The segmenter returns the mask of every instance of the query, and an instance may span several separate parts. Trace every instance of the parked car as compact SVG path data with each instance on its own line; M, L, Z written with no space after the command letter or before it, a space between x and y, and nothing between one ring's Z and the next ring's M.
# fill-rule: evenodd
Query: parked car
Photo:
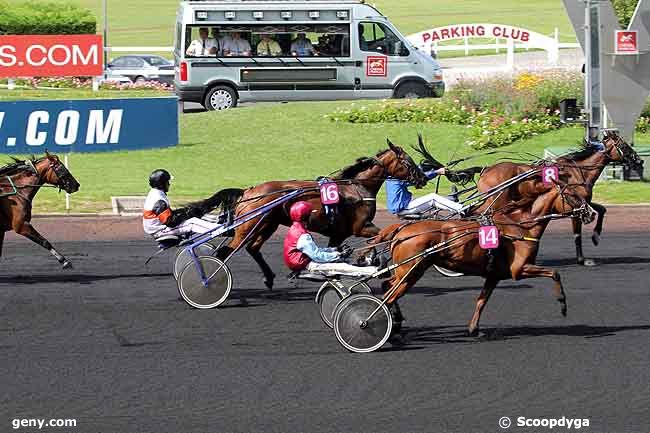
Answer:
M155 55L125 55L113 59L106 67L113 73L128 77L134 83L141 83L147 81L156 81L171 85L174 78L174 63L163 57Z

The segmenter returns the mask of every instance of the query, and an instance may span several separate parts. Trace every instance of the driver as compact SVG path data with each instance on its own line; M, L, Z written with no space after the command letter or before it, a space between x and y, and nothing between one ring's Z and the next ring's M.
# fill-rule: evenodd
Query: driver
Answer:
M199 218L196 214L198 210L188 207L172 210L170 204L169 200L166 194L169 190L171 181L173 178L167 170L163 169L158 169L153 171L149 177L149 185L152 187L147 196L144 204L143 219L143 227L144 231L155 239L165 236L173 235L178 236L190 233L202 234L218 227L219 224L209 222Z
M411 185L406 181L395 179L386 179L387 203L387 207L390 213L400 216L417 215L432 209L436 208L454 212L460 212L463 207L460 203L454 201L446 197L433 193L414 199L411 192L407 189ZM443 167L436 169L424 165L420 167L428 180L433 179L439 175L444 175L447 169Z
M305 271L330 275L368 276L374 274L378 269L373 266L367 266L361 267L348 264L341 260L352 254L352 249L346 245L338 248L322 248L318 246L305 226L313 209L311 203L304 201L299 201L292 205L289 212L292 224L284 240L284 261L288 268L295 272Z

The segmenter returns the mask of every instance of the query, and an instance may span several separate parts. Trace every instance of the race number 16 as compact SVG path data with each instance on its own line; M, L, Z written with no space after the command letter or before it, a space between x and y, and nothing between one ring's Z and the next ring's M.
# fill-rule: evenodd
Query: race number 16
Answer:
M479 235L479 244L482 249L495 249L499 247L499 229L495 226L481 226L478 233Z
M339 194L338 185L335 183L325 183L320 186L320 190L321 202L326 205L335 204L339 203Z

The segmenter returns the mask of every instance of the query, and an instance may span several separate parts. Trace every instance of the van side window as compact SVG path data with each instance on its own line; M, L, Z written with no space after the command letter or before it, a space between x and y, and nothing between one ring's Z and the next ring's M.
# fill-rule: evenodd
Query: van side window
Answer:
M318 57L350 57L350 25L346 23L342 25L304 24L297 25L267 24L257 24L243 25L239 24L201 25L186 26L184 51L186 57L295 57L299 58Z
M367 52L380 53L389 56L407 56L410 54L401 39L386 26L382 23L366 22L361 22L358 27L359 48L363 51Z

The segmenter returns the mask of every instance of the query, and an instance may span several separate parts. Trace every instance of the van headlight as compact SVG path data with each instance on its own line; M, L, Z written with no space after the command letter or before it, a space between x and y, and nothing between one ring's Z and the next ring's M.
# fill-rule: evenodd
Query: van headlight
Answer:
M443 74L442 70L435 70L433 74L433 77L434 81L443 81Z

